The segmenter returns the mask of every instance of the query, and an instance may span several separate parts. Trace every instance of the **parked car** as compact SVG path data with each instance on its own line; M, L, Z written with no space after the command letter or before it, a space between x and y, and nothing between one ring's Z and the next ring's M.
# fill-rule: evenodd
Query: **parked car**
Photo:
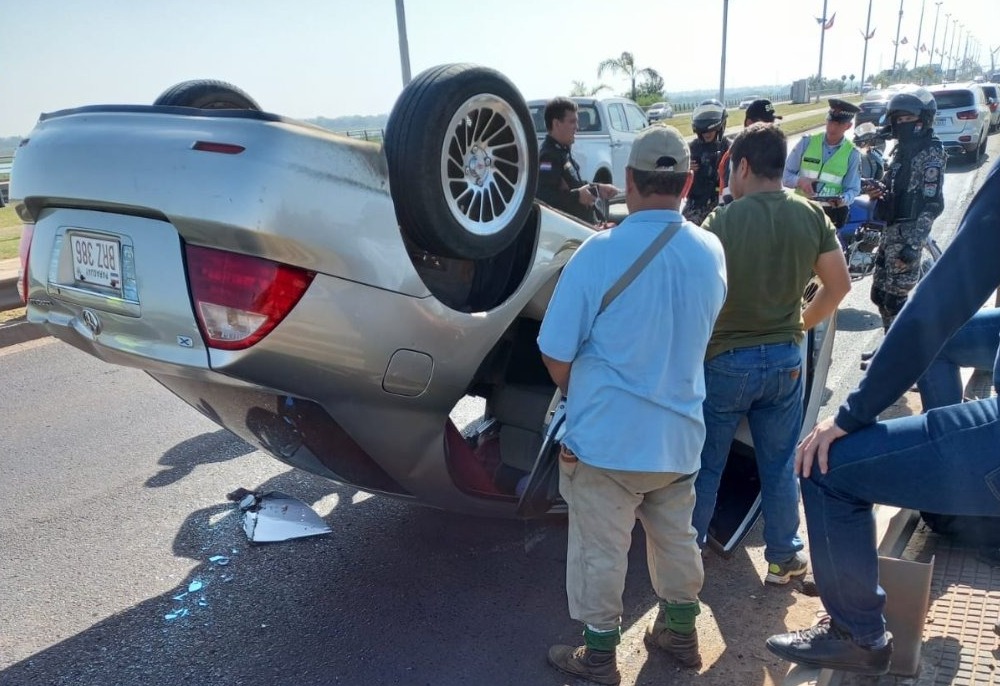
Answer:
M998 85L991 83L980 84L986 98L986 102L991 114L989 131L992 132L1000 129L1000 93L998 93Z
M560 270L593 229L534 200L538 160L531 113L515 87L500 73L470 64L432 68L412 80L393 107L382 144L358 140L263 111L238 89L220 82L198 81L172 87L152 105L94 105L44 115L18 151L10 194L23 219L22 283L29 321L76 348L107 362L142 369L200 413L288 465L367 491L463 513L512 518L537 459L556 391L541 360L535 339ZM737 436L711 532L719 549L732 551L760 512L752 442L744 425ZM804 337L803 431L814 426L823 397L836 329L830 319ZM449 415L468 395L484 399L485 414L460 431ZM86 387L90 402L115 391L95 381Z
M985 152L990 127L991 115L982 86L973 83L957 84L936 85L929 88L935 99L938 109L935 120L934 131L950 155L962 155L975 161L979 160Z
M757 95L753 95L742 99L739 103L739 109L746 109L756 100L762 99L762 96Z
M637 133L650 124L644 112L634 101L624 98L571 97L579 107L579 117L578 132L572 148L573 156L581 166L581 177L586 181L612 183L624 189L625 165ZM527 102L539 142L545 137L544 108L548 101L539 99Z
M883 125L883 119L886 114L886 109L893 92L887 89L872 90L866 94L861 103L858 104L860 111L855 115L854 122L855 128L865 123L871 123L877 126Z
M650 106L645 113L649 122L657 121L661 119L670 118L674 117L674 111L671 104L664 102L658 102Z

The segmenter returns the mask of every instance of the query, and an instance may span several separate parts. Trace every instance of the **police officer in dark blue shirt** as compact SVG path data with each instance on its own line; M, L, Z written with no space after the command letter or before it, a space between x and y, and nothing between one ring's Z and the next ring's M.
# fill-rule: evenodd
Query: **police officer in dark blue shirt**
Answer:
M589 184L582 179L579 165L572 156L571 149L577 131L579 118L577 104L568 98L557 97L547 103L544 112L544 118L547 134L539 150L539 172L537 198L556 209L571 215L588 224L596 224L595 205L598 198L608 200L618 194L619 190L611 184L599 183Z

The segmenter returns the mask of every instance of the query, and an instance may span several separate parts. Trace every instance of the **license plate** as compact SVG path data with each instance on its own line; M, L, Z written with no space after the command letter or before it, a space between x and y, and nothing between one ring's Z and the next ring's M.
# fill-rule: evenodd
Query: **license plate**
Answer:
M90 235L72 234L71 239L74 278L79 284L99 286L121 291L121 269L120 246L119 241L99 238Z
M935 119L935 126L946 126L950 124L950 118L946 117L939 117Z

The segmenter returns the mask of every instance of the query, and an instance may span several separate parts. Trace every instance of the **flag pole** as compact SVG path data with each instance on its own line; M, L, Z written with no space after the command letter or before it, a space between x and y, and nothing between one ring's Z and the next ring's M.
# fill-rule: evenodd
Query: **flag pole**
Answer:
M864 39L865 42L863 56L863 60L861 72L861 89L863 89L865 81L868 45L871 33L870 28L872 5L872 0L869 0L867 20Z
M820 42L819 61L817 77L817 92L816 101L819 102L819 92L822 87L822 71L825 33L827 18L827 0L824 0L822 18L820 25L821 38Z

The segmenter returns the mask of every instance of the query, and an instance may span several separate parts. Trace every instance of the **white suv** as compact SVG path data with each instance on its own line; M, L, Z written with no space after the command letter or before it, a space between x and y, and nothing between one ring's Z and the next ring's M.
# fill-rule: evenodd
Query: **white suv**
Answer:
M929 88L937 104L934 132L941 141L949 154L961 154L977 163L985 152L990 125L991 114L982 89L978 84L944 84Z

